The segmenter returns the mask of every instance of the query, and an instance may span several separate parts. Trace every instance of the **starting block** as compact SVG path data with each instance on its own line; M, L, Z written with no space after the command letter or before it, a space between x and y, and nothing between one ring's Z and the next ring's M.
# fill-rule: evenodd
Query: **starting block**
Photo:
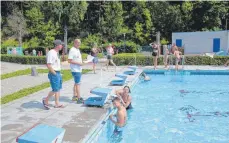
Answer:
M63 138L65 133L65 129L46 125L44 124L39 124L37 125L36 125L29 130L18 137L17 136L16 142L21 143L62 143Z

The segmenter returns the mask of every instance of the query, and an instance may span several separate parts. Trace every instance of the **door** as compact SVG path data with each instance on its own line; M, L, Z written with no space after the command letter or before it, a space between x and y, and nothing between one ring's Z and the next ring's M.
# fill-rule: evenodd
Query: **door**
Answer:
M214 38L213 41L213 52L219 52L220 50L220 38Z
M178 47L182 47L182 39L176 39L176 46Z

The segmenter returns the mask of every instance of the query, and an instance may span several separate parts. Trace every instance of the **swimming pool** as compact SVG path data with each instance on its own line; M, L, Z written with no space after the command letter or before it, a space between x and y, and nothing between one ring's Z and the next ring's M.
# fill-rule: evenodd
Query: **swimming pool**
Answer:
M117 142L128 143L152 143L150 142L159 143L229 143L229 75L225 74L217 75L217 72L207 72L198 74L195 72L185 71L187 72L156 72L146 71L151 78L151 81L147 82L140 80L132 87L133 106L133 110L128 111L128 119L127 124L124 128L123 132L119 134L113 134L114 126L109 120L106 123L104 128L97 141L99 143L113 143Z

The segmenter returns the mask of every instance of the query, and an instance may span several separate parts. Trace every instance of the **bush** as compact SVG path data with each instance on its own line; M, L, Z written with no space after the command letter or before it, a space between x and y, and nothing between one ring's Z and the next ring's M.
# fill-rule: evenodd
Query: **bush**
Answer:
M24 56L8 55L3 55L2 53L1 57L1 61L16 63L25 64L46 64L46 57L44 56Z
M185 56L185 65L224 65L227 60L229 60L229 56L216 56L213 58L205 56ZM118 54L113 57L113 59L116 65L135 65L135 55L133 54ZM151 56L147 56L136 54L136 64L138 65L145 66L149 66L153 65L153 57ZM163 65L163 56L160 56L158 59L158 65ZM174 56L172 57L173 65L175 64L175 58Z
M118 51L118 53L135 53L141 50L141 46L134 43L135 42L129 41L124 42L126 43L122 42L112 42L111 44L115 46L115 47ZM104 51L106 51L106 47L110 44L108 43L107 43L102 46L102 47Z
M1 54L7 54L7 47L18 47L19 44L17 40L11 38L7 40L6 40L1 43Z

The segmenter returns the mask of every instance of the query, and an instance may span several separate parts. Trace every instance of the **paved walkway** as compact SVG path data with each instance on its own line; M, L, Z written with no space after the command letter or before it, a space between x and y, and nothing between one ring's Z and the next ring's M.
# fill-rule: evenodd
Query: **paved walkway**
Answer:
M45 89L30 95L1 106L2 113L1 116L2 123L1 126L1 131L2 143L8 143L15 142L16 137L26 130L32 126L37 123L44 123L46 124L65 128L66 132L64 138L64 142L70 142L75 143L80 141L87 135L90 130L99 120L106 112L106 110L102 108L86 107L81 104L77 104L71 101L72 93L73 95L72 88L74 83L72 79L63 84L63 90L61 91L61 95L60 100L66 107L62 109L57 109L53 108L53 106L51 110L44 110L43 106L41 102L42 97L45 97L50 90L50 88ZM89 73L82 76L82 80L81 89L82 97L87 98L89 95L90 90L97 86L100 86L100 73L95 74ZM101 86L104 87L108 85L111 79L115 74L115 72L110 72L104 71L102 76L103 78L102 84ZM117 72L120 72L124 70L123 68L117 68ZM115 89L114 90L121 87L115 86L111 88ZM49 103L54 105L54 100ZM132 80L130 75L130 80Z
M36 86L49 81L48 78L47 73L45 74L40 74L37 76L26 75L20 76L9 78L2 80L1 81L1 97L2 97L9 94L16 92L22 89Z
M1 74L10 73L16 71L30 68L34 66L38 68L45 68L45 65L27 65L14 63L4 62L1 61Z
M27 65L14 63L4 62L1 61L1 74L9 73L19 70L27 69L30 68L31 70L31 67L36 67L38 69L43 69L43 68L47 69L46 65L42 64L43 65ZM67 62L62 62L62 66L61 64L62 69L70 69L69 63L66 61ZM99 64L98 62L97 68L100 68L102 64L104 67L106 59L99 59ZM82 67L85 69L92 69L92 64L86 64Z

